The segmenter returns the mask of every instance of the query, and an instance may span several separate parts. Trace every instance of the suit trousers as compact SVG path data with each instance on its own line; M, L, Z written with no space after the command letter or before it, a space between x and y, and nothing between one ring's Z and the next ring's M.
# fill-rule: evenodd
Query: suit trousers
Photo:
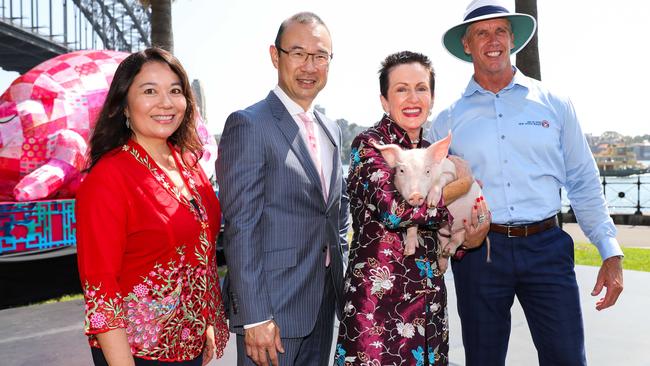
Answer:
M334 359L330 357L330 352L333 340L333 333L335 310L335 297L331 270L328 266L325 276L325 283L322 301L320 306L318 315L312 332L305 337L301 338L282 338L282 329L280 329L281 340L285 350L284 354L278 353L279 366L322 366L331 365ZM238 366L256 366L253 362L246 354L246 350L244 340L244 336L238 334L236 339L237 347Z
M560 228L556 227L527 237L508 237L503 234L490 232L491 250L491 263L486 262L486 245L470 251L460 260L451 260L457 297L457 304L462 327L463 344L465 349L466 365L496 366L505 364L506 355L511 327L511 307L516 295L524 311L538 355L539 365L586 365L583 326L579 295L574 268L574 244L572 238Z

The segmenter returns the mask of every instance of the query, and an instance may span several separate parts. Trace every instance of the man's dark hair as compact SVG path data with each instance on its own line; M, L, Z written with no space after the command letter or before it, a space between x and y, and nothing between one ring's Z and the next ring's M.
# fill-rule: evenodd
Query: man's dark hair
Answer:
M401 51L387 56L381 64L379 72L380 92L383 97L387 98L389 83L389 75L392 69L398 65L414 63L420 63L429 73L430 79L429 83L432 96L434 94L435 82L435 74L430 59L425 55L420 53L408 51Z
M311 12L300 12L288 18L282 22L278 30L275 40L274 44L276 48L281 48L281 38L284 32L286 27L291 23L296 22L302 24L309 24L314 23L322 26L329 30L321 18L317 15Z

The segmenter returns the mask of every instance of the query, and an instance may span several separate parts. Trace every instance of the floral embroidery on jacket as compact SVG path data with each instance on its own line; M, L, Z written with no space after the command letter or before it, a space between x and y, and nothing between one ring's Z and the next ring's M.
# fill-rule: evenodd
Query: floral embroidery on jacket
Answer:
M376 125L357 136L352 144L350 169L347 182L354 231L350 249L349 266L344 284L344 312L340 325L335 357L335 366L402 365L442 365L447 365L448 334L445 284L436 262L440 251L435 232L439 223L447 218L447 208L411 207L397 192L392 181L393 173L372 143L397 144L407 149L412 147L408 135L398 126L385 117ZM418 224L419 246L413 256L403 256L406 228ZM427 142L420 142L420 147L426 147Z
M183 246L176 249L178 260L171 260L164 265L158 264L124 297L104 301L104 295L96 297L101 285L90 288L87 283L85 291L87 307L86 326L87 333L99 329L107 329L126 328L128 339L134 355L163 359L172 359L178 355L168 353L174 348L169 345L180 343L182 348L189 354L199 354L203 347L202 337L208 324L203 315L215 309L208 309L208 302L194 300L205 298L211 289L207 284L216 280L216 272L208 267L208 251L211 245L203 236L195 254L200 264L196 266L187 262ZM98 346L94 337L90 343Z
M86 298L85 310L86 314L84 326L87 333L95 329L105 329L126 328L124 309L122 309L122 301L119 293L113 298L106 299L106 294L99 292L101 285L91 285L86 281L84 288L85 300Z
M214 326L217 359L222 356L229 334L220 292L215 251L216 239L208 220L219 221L212 210L210 219L204 206L195 175L177 161L177 165L194 201L190 202L159 168L140 146L130 140L121 150L131 156L146 168L155 181L153 185L159 184L182 205L176 206L183 210L187 208L192 214L184 213L185 222L191 226L180 230L188 242L177 242L177 246L168 249L162 260L149 262L151 267L145 267L133 277L134 284L115 292L115 284L109 286L98 281L84 283L84 293L86 301L85 329L91 346L100 347L95 334L118 328L125 328L133 356L166 361L177 361L193 359L200 355L205 345L205 333L208 326ZM161 231L152 231L164 237L169 235L164 227L160 227ZM218 201L214 209L218 213Z

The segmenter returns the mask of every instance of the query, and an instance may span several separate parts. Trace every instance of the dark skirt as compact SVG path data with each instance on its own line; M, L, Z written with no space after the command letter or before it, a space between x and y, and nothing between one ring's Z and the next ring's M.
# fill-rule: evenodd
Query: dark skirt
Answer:
M135 363L136 366L160 366L164 365L185 366L201 366L202 362L202 355L201 355L193 360L185 361L166 361L150 360L134 357ZM109 366L105 358L101 349L93 347L91 347L91 352L93 360L95 366Z

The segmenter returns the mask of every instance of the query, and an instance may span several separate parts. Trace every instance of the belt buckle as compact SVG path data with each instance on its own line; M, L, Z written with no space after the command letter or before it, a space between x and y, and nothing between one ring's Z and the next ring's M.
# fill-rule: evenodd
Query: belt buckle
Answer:
M511 231L512 228L515 228L520 227L521 229L521 226L516 226L508 225L506 226L507 230L506 234L508 238L519 237L521 237L520 236L512 234ZM527 237L528 235L528 225L524 225L523 227L524 233L523 237Z

